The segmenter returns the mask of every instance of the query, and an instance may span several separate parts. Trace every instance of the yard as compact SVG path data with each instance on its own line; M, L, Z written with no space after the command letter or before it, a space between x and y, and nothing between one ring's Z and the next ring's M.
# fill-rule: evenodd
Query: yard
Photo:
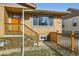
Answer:
M59 54L52 50L46 45L42 42L41 41L39 47L37 46L26 47L24 48L25 52L24 50L24 56L59 56ZM18 50L19 50L19 51L11 53L7 54L2 54L2 56L21 56L21 52L20 51L22 50L16 49ZM8 52L9 52L9 51L8 50Z
M24 56L60 56L61 55L56 52L56 51L53 50L50 48L45 44L43 42L39 42L39 46L35 46L35 45L34 46L26 46L24 47ZM62 37L60 36L60 38L58 42L61 45L67 48L70 48L70 44L71 44L70 38L67 37L65 37L64 36ZM13 51L16 51L8 54L2 54L2 56L21 56L21 49L15 49ZM70 52L68 50L66 50L61 47L56 46L56 47L53 45L54 47L51 47L53 48L59 52L63 54L64 51L64 55L68 55ZM75 39L75 46L77 46L76 44L77 44L76 42L76 39ZM79 47L79 44L78 44L78 47ZM79 42L79 40L77 42ZM10 52L10 50L8 52ZM79 55L78 53L77 55ZM55 48L54 47L55 47Z
M21 56L21 48L13 48L15 49L10 49L0 50L0 56Z
M46 45L42 42L39 42L40 45L38 46L40 47L36 46L25 48L24 55L27 56L58 56L60 54L58 54L54 51L52 50Z

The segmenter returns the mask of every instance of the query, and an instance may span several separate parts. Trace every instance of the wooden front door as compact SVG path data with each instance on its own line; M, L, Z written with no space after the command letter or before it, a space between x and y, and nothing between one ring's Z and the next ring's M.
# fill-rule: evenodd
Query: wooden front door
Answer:
M15 31L13 32L17 31L15 32L19 31L19 19L12 19L11 22L12 26L11 24L11 31Z

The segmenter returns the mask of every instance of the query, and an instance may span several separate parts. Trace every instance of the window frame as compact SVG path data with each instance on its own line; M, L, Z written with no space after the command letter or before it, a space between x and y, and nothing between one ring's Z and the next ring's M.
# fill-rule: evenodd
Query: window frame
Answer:
M65 24L63 20L62 22L62 28L66 27L65 26Z
M47 24L49 24L49 25L45 25L43 26L43 25L39 25L39 21L37 21L38 22L38 25L34 25L33 21L34 22L33 16L35 15L36 16L40 17L40 15L37 15L37 14L32 14L32 26L34 26L34 27L52 27L54 23L54 18L53 15L42 15L42 16L52 16L52 19L51 20L52 20L52 25L49 24L50 21L49 20ZM49 19L50 20L50 19Z
M77 18L74 18L72 21L72 25L73 27L77 27Z

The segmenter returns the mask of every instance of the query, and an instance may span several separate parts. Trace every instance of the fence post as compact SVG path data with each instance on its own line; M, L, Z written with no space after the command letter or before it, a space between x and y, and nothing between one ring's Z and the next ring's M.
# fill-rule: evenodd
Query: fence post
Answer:
M58 38L59 40L58 36L58 32L56 32L56 44L58 44Z
M71 35L71 53L75 54L74 53L74 49L75 47L74 40L74 32L72 32Z
M37 46L39 46L39 36L37 36Z

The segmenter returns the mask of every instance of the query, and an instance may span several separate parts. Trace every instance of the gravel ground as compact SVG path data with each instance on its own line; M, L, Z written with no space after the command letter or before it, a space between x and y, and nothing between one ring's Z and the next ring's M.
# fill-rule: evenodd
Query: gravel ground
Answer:
M39 42L40 45L38 46L26 47L24 48L25 52L24 50L24 56L59 56L59 54L58 54L54 51L52 50L46 45L42 42ZM21 56L21 52L16 52L8 53L9 51L7 53L9 54L4 53L0 56ZM13 52L13 49L12 50ZM18 49L17 48L17 50L18 50ZM15 51L15 50L14 49L14 51Z
M54 51L53 51L50 49L41 49L39 50L29 51L25 51L25 54L23 55L28 56L58 56L58 54Z
M60 54L58 54L54 51L52 50L46 45L42 42L39 42L40 46L39 44L39 47L35 46L31 47L28 47L26 50L25 48L25 52L24 55L27 56L58 56Z
M47 43L48 44L52 46L53 49L50 48L42 42L39 42L40 45L39 46L31 46L31 47L26 47L24 48L24 56L60 56L60 54L57 53L56 51L57 51L62 54L63 56L72 56L72 54L70 54L70 51L63 48L62 48L54 44L49 43L51 44ZM14 52L9 54L2 54L2 56L21 56L21 52ZM79 55L78 53L77 55ZM53 49L55 49L53 50ZM55 50L56 50L56 51ZM8 53L8 52L7 52Z

